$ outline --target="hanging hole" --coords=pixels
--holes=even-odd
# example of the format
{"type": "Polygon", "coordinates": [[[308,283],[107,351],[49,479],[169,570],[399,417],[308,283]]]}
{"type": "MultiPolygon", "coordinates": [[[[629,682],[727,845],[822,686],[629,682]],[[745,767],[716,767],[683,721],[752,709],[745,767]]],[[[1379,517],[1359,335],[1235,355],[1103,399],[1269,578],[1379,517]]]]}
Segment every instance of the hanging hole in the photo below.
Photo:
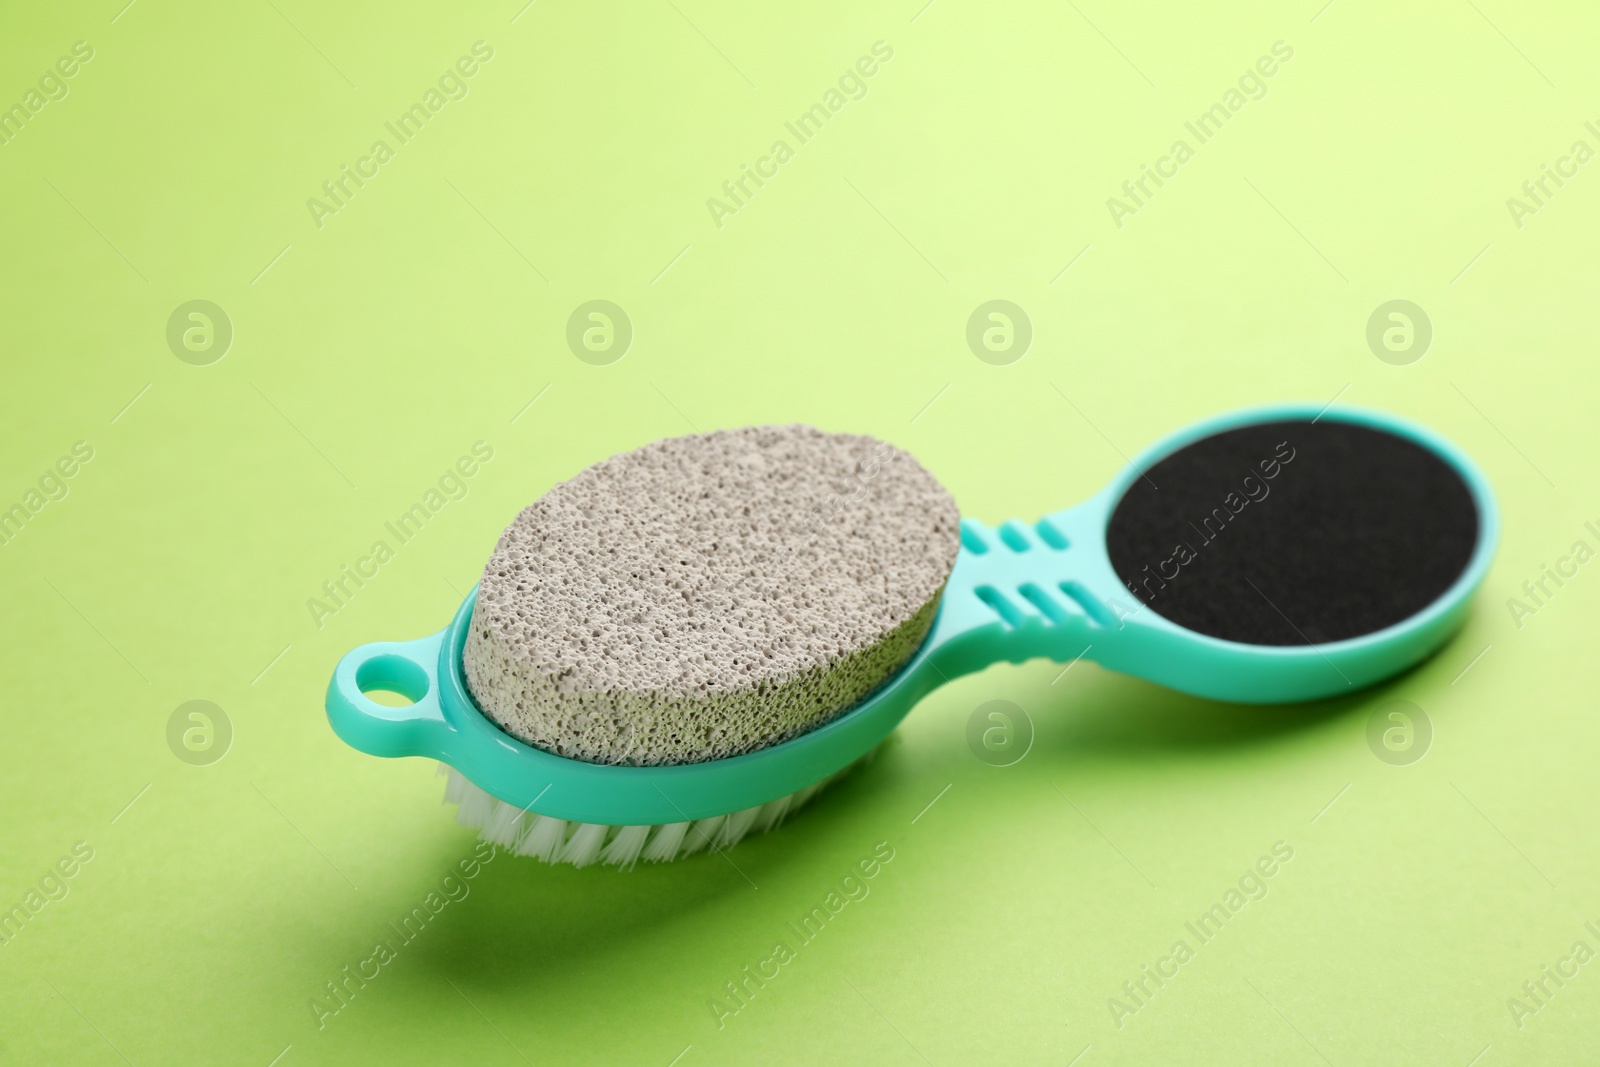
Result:
{"type": "Polygon", "coordinates": [[[399,708],[412,706],[416,701],[405,694],[386,689],[375,688],[370,690],[363,690],[363,695],[373,702],[386,707],[399,708]]]}
{"type": "Polygon", "coordinates": [[[413,661],[397,655],[383,654],[363,662],[356,672],[356,686],[363,694],[376,703],[389,707],[406,707],[423,699],[429,693],[429,682],[425,670],[413,661]]]}

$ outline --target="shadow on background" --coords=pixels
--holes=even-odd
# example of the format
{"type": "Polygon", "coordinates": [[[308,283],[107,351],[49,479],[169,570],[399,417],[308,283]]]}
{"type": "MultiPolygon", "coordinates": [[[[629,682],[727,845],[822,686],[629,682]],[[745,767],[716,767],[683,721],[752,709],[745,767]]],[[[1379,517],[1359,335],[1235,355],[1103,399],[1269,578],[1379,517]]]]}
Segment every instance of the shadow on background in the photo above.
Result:
{"type": "MultiPolygon", "coordinates": [[[[710,932],[755,920],[751,945],[766,949],[774,923],[766,910],[791,869],[847,868],[859,849],[858,819],[884,797],[884,783],[873,778],[887,758],[881,751],[878,758],[831,785],[771,832],[747,837],[734,848],[716,855],[708,851],[665,864],[640,863],[627,870],[596,864],[581,870],[500,851],[472,882],[470,895],[437,930],[431,929],[409,951],[427,970],[464,982],[492,974],[496,983],[533,990],[578,971],[627,958],[628,966],[646,970],[655,936],[678,928],[710,932]]],[[[434,866],[447,871],[471,846],[466,830],[458,840],[440,844],[434,866]]]]}
{"type": "MultiPolygon", "coordinates": [[[[647,983],[651,945],[678,941],[654,936],[668,930],[695,932],[754,922],[750,937],[758,943],[772,924],[756,887],[784,884],[786,869],[830,868],[844,851],[858,846],[864,819],[878,826],[893,811],[921,805],[947,782],[992,771],[967,751],[965,717],[987,699],[1010,699],[1027,712],[1036,730],[1023,778],[1054,779],[1061,770],[1091,762],[1123,765],[1232,758],[1244,750],[1275,746],[1344,726],[1345,721],[1405,685],[1412,671],[1352,694],[1296,705],[1235,705],[1200,699],[1083,663],[1056,681],[1058,669],[1000,666],[957,681],[912,711],[909,729],[920,735],[910,744],[901,732],[891,735],[873,761],[834,784],[772,833],[750,837],[724,855],[705,853],[669,864],[639,864],[629,872],[599,865],[579,870],[500,852],[471,884],[471,897],[406,951],[435,978],[533,991],[595,967],[608,968],[623,960],[647,983]]],[[[471,846],[465,831],[440,839],[432,869],[449,870],[471,846]]]]}
{"type": "Polygon", "coordinates": [[[1036,730],[1035,748],[1055,754],[1158,751],[1175,753],[1187,750],[1201,756],[1212,750],[1268,746],[1339,726],[1345,719],[1403,691],[1415,674],[1433,660],[1433,655],[1401,673],[1365,688],[1316,701],[1291,704],[1231,704],[1195,697],[1082,662],[1056,684],[1025,683],[1008,685],[1009,698],[1028,711],[1036,730]]]}

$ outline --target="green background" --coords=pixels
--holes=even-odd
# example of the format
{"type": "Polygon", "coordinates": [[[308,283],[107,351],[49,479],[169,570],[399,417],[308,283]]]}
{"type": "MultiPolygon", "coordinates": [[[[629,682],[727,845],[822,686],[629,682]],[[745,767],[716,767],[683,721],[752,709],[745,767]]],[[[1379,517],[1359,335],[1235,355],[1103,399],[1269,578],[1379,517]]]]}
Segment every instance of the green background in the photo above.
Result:
{"type": "Polygon", "coordinates": [[[1518,627],[1506,602],[1600,520],[1592,431],[1600,164],[1583,168],[1518,227],[1506,203],[1600,119],[1593,10],[1574,3],[1208,4],[1137,13],[1097,0],[1064,5],[612,3],[319,6],[299,0],[218,4],[6,5],[0,19],[0,104],[18,103],[79,39],[95,53],[1,150],[0,508],[11,508],[80,440],[95,454],[0,552],[5,723],[0,906],[16,905],[79,840],[95,855],[0,951],[0,1060],[74,1062],[796,1062],[1575,1062],[1591,1055],[1600,965],[1586,965],[1519,1026],[1506,1002],[1600,923],[1595,627],[1600,568],[1584,567],[1518,627]],[[1432,425],[1476,457],[1500,494],[1505,536],[1473,618],[1435,659],[1377,690],[1308,707],[1210,705],[1084,664],[1000,666],[935,693],[880,758],[774,833],[715,856],[623,874],[498,857],[321,1030],[307,1005],[472,851],[426,762],[370,759],[338,743],[323,719],[322,690],[338,656],[365,640],[419,636],[443,625],[516,509],[591,462],[662,436],[780,419],[879,435],[915,453],[977,519],[1032,518],[1089,496],[1146,443],[1207,414],[1287,398],[1382,407],[1432,425]],[[480,439],[495,457],[333,617],[316,626],[306,603],[480,439]],[[1119,1028],[1108,1004],[1279,840],[1295,850],[1269,887],[1119,1028]],[[306,203],[479,40],[494,57],[320,229],[306,203]],[[1294,58],[1120,228],[1106,204],[1281,39],[1294,58]],[[708,1003],[882,841],[896,858],[721,1029],[708,1003]],[[567,316],[593,298],[624,307],[635,337],[620,362],[591,366],[567,349],[567,316]],[[996,367],[967,348],[967,317],[991,298],[1025,308],[1035,335],[1023,359],[996,367]],[[1013,700],[1035,730],[1027,756],[1004,768],[977,759],[964,738],[974,708],[1013,700]],[[1394,366],[1368,348],[1367,318],[1393,298],[1425,308],[1435,335],[1422,359],[1394,366]],[[224,308],[235,337],[220,361],[191,366],[165,340],[173,309],[200,298],[224,308]],[[232,724],[225,758],[193,767],[168,747],[168,718],[187,700],[214,701],[232,724]],[[1368,722],[1393,699],[1414,702],[1433,724],[1425,759],[1397,767],[1368,748],[1368,722]],[[809,144],[783,130],[880,39],[894,55],[809,144]],[[719,228],[705,202],[783,137],[795,157],[719,228]]]}

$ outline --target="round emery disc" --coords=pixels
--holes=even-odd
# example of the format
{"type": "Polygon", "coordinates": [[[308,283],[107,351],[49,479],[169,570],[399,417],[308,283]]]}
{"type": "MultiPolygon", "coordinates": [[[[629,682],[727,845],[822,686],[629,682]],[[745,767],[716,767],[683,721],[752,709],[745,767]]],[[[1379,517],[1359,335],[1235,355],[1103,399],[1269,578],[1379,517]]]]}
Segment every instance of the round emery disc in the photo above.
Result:
{"type": "Polygon", "coordinates": [[[1478,542],[1480,522],[1471,491],[1457,470],[1438,454],[1407,438],[1375,427],[1328,419],[1280,421],[1239,427],[1192,442],[1158,461],[1131,483],[1112,513],[1105,540],[1113,568],[1137,601],[1179,625],[1205,635],[1241,643],[1284,646],[1332,642],[1370,634],[1410,618],[1438,600],[1466,570],[1478,542]]]}
{"type": "Polygon", "coordinates": [[[822,724],[862,700],[906,663],[928,633],[959,548],[959,515],[951,495],[911,456],[871,437],[825,433],[806,425],[750,427],[663,440],[603,461],[554,488],[520,513],[502,535],[484,571],[463,657],[467,683],[481,710],[510,735],[556,754],[590,762],[636,765],[700,762],[765,748],[822,724]]]}

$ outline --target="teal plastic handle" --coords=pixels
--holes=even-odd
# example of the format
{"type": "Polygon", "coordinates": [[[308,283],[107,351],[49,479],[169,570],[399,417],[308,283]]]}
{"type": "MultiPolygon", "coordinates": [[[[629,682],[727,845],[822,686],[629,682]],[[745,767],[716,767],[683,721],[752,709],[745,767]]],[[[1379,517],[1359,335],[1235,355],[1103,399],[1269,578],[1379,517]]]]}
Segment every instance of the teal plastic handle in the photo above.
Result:
{"type": "Polygon", "coordinates": [[[475,588],[443,631],[418,641],[363,645],[340,661],[327,692],[328,715],[337,734],[355,748],[380,756],[424,755],[448,763],[485,791],[514,806],[563,819],[617,825],[672,823],[743,810],[796,791],[850,764],[876,746],[928,692],[944,682],[1001,661],[1090,659],[1110,668],[1210,699],[1282,704],[1356,691],[1416,663],[1437,648],[1460,624],[1493,556],[1499,526],[1493,496],[1482,474],[1455,446],[1419,426],[1382,413],[1346,409],[1325,415],[1314,405],[1285,405],[1234,413],[1190,428],[1149,449],[1103,491],[1084,503],[1029,523],[1010,521],[994,527],[963,519],[962,545],[930,634],[906,666],[855,708],[798,737],[756,752],[692,765],[620,767],[574,761],[524,744],[503,732],[478,710],[463,680],[462,653],[476,598],[475,588]],[[1382,631],[1343,641],[1303,646],[1257,646],[1219,640],[1182,628],[1139,604],[1115,575],[1104,542],[1109,515],[1130,483],[1157,459],[1197,439],[1241,425],[1314,416],[1374,426],[1416,441],[1453,465],[1472,492],[1479,512],[1479,540],[1467,568],[1447,592],[1425,610],[1382,631]],[[405,709],[380,705],[363,693],[377,688],[399,692],[417,701],[405,709]]]}

